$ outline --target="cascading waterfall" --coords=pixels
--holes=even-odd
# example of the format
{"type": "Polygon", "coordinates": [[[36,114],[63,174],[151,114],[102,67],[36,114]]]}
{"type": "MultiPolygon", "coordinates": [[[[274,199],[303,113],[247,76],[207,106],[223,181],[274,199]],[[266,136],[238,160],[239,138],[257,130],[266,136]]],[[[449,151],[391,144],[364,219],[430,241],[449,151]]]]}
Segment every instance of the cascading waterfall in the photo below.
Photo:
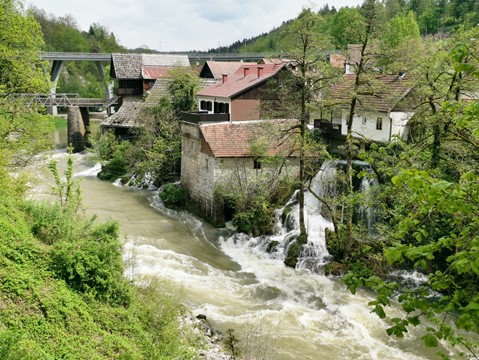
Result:
{"type": "MultiPolygon", "coordinates": [[[[326,161],[309,184],[310,191],[305,191],[305,223],[309,241],[301,247],[296,268],[301,269],[307,269],[321,274],[323,265],[329,262],[332,258],[327,249],[326,240],[326,230],[335,231],[334,226],[329,214],[329,210],[324,202],[335,197],[339,193],[338,184],[338,174],[346,165],[346,161],[326,161]]],[[[276,212],[276,234],[269,237],[252,238],[236,235],[234,241],[247,241],[251,247],[258,247],[270,252],[273,258],[284,260],[299,234],[299,206],[296,192],[290,199],[287,204],[276,212]]],[[[360,179],[359,190],[365,193],[365,204],[361,206],[357,210],[359,221],[366,223],[371,233],[374,226],[374,207],[368,195],[373,187],[378,184],[377,179],[369,164],[361,161],[354,161],[352,166],[367,173],[360,179]]]]}

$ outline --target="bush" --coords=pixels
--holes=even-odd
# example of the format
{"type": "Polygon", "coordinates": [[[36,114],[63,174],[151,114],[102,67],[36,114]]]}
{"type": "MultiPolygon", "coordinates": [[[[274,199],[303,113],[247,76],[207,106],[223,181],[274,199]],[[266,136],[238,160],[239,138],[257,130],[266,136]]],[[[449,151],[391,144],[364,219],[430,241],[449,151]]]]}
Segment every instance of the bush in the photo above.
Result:
{"type": "Polygon", "coordinates": [[[185,208],[187,199],[187,193],[185,189],[180,185],[170,184],[166,184],[163,188],[159,195],[165,206],[169,208],[177,209],[181,209],[185,208]]]}
{"type": "Polygon", "coordinates": [[[129,165],[127,159],[128,153],[131,149],[131,145],[128,141],[124,141],[117,145],[109,161],[102,165],[102,170],[98,173],[98,177],[102,180],[106,180],[110,181],[115,180],[119,178],[128,173],[129,169],[129,165]]]}
{"type": "Polygon", "coordinates": [[[56,275],[63,280],[73,289],[94,298],[107,301],[114,305],[128,305],[130,301],[130,293],[123,275],[124,267],[122,260],[121,247],[119,239],[119,225],[115,222],[108,222],[90,228],[84,236],[73,241],[60,240],[54,244],[50,253],[51,267],[56,275]]]}
{"type": "Polygon", "coordinates": [[[253,205],[251,209],[245,211],[239,212],[233,216],[233,225],[236,226],[237,230],[255,236],[272,234],[274,221],[274,218],[272,210],[269,207],[267,202],[263,201],[264,202],[257,202],[253,205]]]}

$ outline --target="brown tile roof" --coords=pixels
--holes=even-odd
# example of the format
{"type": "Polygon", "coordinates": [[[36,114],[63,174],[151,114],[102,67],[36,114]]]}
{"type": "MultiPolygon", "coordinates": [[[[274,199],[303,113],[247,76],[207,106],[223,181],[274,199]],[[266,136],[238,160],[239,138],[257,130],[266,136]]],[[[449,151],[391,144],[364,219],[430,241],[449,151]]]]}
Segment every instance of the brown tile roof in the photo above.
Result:
{"type": "Polygon", "coordinates": [[[215,79],[222,79],[222,74],[230,75],[234,73],[240,66],[245,65],[254,65],[257,63],[239,62],[213,61],[206,61],[200,73],[200,77],[206,77],[211,74],[215,79]]]}
{"type": "Polygon", "coordinates": [[[232,98],[248,89],[264,82],[268,79],[277,74],[284,66],[284,64],[256,64],[252,65],[244,65],[238,68],[236,72],[228,76],[225,82],[222,81],[198,93],[199,96],[208,96],[215,97],[232,98]]]}
{"type": "MultiPolygon", "coordinates": [[[[387,113],[393,110],[401,103],[403,110],[407,105],[400,101],[409,94],[412,89],[412,84],[410,76],[406,75],[402,76],[394,75],[374,75],[376,76],[363,77],[367,80],[360,84],[357,96],[358,100],[358,110],[365,111],[371,111],[387,113]]],[[[342,79],[332,87],[331,92],[326,98],[325,101],[337,104],[341,107],[345,107],[349,106],[353,92],[355,80],[355,74],[350,75],[344,75],[342,79]]]]}
{"type": "Polygon", "coordinates": [[[285,155],[291,154],[294,143],[292,132],[280,131],[290,129],[299,122],[296,120],[264,120],[258,121],[230,122],[200,125],[200,131],[213,156],[217,158],[234,157],[252,157],[251,144],[256,139],[267,140],[269,145],[268,154],[270,156],[282,153],[285,155]],[[279,131],[270,131],[274,128],[279,131]]]}

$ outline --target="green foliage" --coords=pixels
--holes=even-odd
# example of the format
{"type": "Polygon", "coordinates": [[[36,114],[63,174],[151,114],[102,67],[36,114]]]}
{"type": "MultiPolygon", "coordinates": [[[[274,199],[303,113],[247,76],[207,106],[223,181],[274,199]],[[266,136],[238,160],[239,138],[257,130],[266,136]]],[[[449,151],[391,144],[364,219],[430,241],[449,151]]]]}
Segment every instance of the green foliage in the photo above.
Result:
{"type": "Polygon", "coordinates": [[[385,32],[383,35],[383,40],[388,46],[392,47],[396,47],[405,41],[412,39],[420,39],[419,27],[418,26],[413,13],[409,12],[407,16],[402,15],[398,15],[389,21],[385,32]]]}
{"type": "Polygon", "coordinates": [[[296,239],[289,247],[288,250],[287,254],[284,260],[284,264],[289,267],[294,268],[296,267],[300,253],[301,245],[296,239]]]}
{"type": "Polygon", "coordinates": [[[326,20],[327,25],[326,28],[329,34],[333,38],[333,42],[336,47],[342,49],[346,49],[348,44],[357,44],[360,40],[363,33],[362,27],[363,29],[364,18],[358,8],[343,7],[338,10],[338,12],[326,20]]]}
{"type": "Polygon", "coordinates": [[[180,185],[172,184],[168,184],[163,187],[161,193],[160,191],[159,196],[163,202],[166,207],[176,209],[181,209],[185,208],[187,199],[187,193],[185,189],[180,185]]]}
{"type": "Polygon", "coordinates": [[[249,209],[235,213],[233,217],[233,225],[236,226],[237,230],[252,235],[252,236],[267,235],[272,233],[272,227],[274,223],[274,218],[272,210],[267,200],[256,199],[253,204],[251,204],[249,209]]]}
{"type": "Polygon", "coordinates": [[[231,359],[234,360],[239,359],[240,355],[241,355],[240,350],[238,345],[239,341],[237,337],[236,337],[234,333],[234,329],[228,329],[226,333],[227,336],[224,343],[226,348],[231,354],[231,359]]]}
{"type": "Polygon", "coordinates": [[[124,176],[129,173],[130,169],[128,159],[128,157],[134,149],[131,143],[127,141],[118,142],[112,135],[106,135],[105,139],[102,135],[102,140],[100,140],[99,149],[99,153],[101,158],[108,161],[102,164],[102,169],[97,175],[100,179],[112,181],[124,176]]]}
{"type": "Polygon", "coordinates": [[[29,109],[21,111],[22,103],[10,102],[4,103],[0,98],[0,137],[3,141],[0,141],[0,166],[4,166],[15,169],[26,166],[38,152],[51,148],[53,145],[53,129],[54,123],[52,117],[41,115],[29,109]]]}
{"type": "Polygon", "coordinates": [[[182,67],[177,67],[169,70],[169,75],[172,79],[168,86],[168,92],[172,99],[171,104],[178,117],[182,111],[186,112],[195,110],[197,105],[196,94],[199,89],[199,77],[193,70],[182,67]]]}
{"type": "Polygon", "coordinates": [[[2,0],[0,3],[0,22],[2,25],[0,29],[0,94],[19,93],[47,92],[49,87],[48,79],[46,74],[43,70],[46,63],[41,60],[38,53],[44,45],[42,32],[40,27],[30,12],[25,11],[23,4],[20,0],[2,0]]]}

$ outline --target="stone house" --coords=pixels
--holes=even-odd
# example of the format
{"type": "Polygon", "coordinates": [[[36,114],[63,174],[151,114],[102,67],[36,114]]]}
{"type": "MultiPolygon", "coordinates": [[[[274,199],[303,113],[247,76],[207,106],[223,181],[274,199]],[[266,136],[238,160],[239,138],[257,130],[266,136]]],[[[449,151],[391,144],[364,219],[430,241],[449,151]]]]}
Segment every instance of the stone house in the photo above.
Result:
{"type": "Polygon", "coordinates": [[[281,129],[292,126],[293,120],[266,120],[264,121],[218,122],[197,123],[185,121],[181,123],[182,143],[181,184],[188,190],[191,206],[203,217],[218,225],[231,219],[230,209],[224,199],[224,192],[219,191],[221,187],[229,189],[240,185],[245,186],[250,181],[277,181],[286,175],[297,175],[298,169],[298,160],[292,155],[294,150],[293,135],[286,139],[287,135],[283,133],[271,131],[272,128],[281,129]],[[254,154],[254,145],[255,141],[264,143],[265,139],[267,143],[263,157],[254,154]],[[261,161],[266,156],[270,159],[278,155],[278,162],[261,161]]]}
{"type": "MultiPolygon", "coordinates": [[[[352,126],[352,136],[367,142],[390,142],[397,138],[407,139],[408,133],[408,123],[414,114],[414,102],[412,96],[413,85],[410,76],[404,73],[397,75],[374,75],[360,85],[360,91],[356,94],[357,100],[352,126]]],[[[342,79],[332,87],[331,92],[325,97],[325,103],[334,103],[336,106],[329,107],[327,111],[323,112],[320,119],[315,119],[315,128],[320,129],[329,136],[344,140],[347,134],[347,120],[349,113],[351,97],[355,81],[355,75],[344,75],[342,79]]]]}

